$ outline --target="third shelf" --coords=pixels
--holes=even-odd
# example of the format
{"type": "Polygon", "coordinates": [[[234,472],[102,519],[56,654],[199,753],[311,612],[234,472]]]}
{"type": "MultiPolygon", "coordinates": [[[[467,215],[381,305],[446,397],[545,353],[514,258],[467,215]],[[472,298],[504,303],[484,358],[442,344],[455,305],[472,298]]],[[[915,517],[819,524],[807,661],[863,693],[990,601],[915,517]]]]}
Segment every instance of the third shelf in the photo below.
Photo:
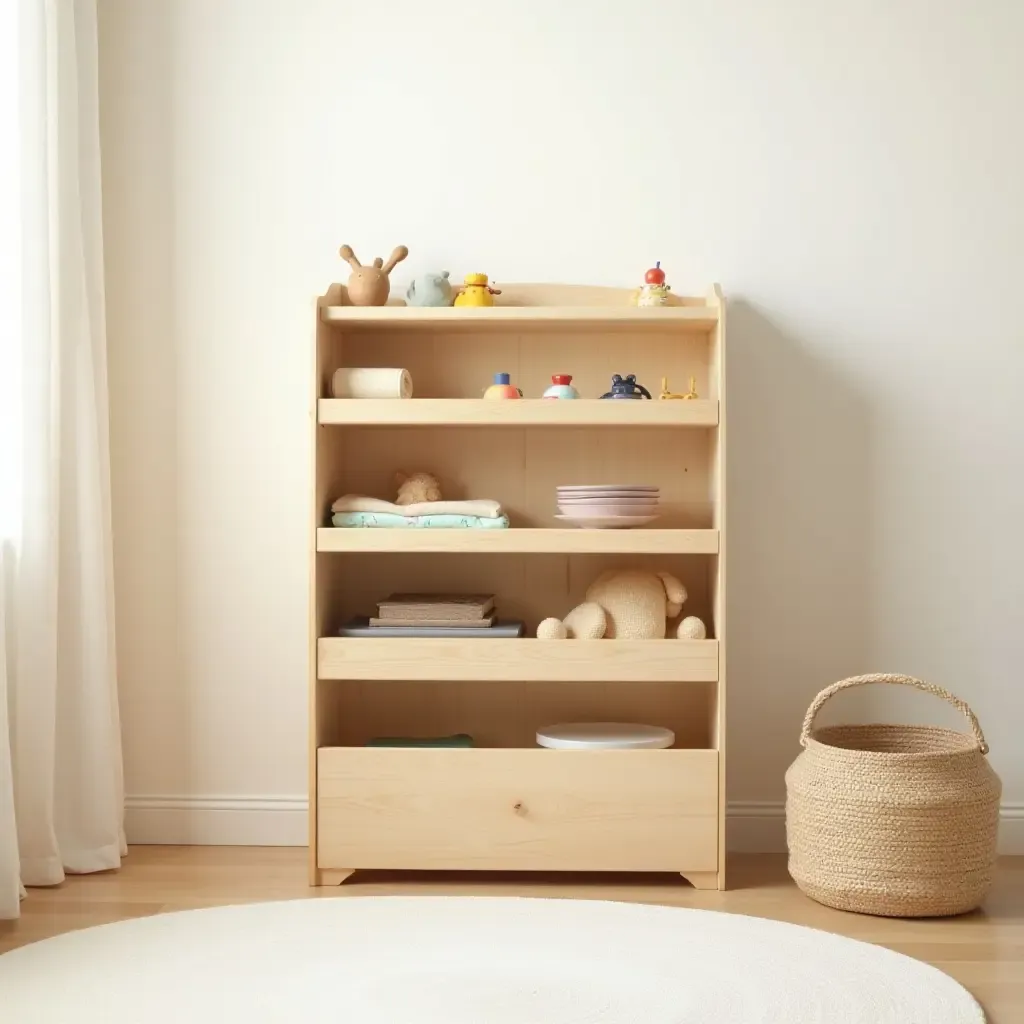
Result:
{"type": "Polygon", "coordinates": [[[540,640],[536,639],[360,638],[321,637],[317,642],[318,676],[321,680],[564,681],[589,682],[716,682],[718,678],[718,640],[540,640]]]}

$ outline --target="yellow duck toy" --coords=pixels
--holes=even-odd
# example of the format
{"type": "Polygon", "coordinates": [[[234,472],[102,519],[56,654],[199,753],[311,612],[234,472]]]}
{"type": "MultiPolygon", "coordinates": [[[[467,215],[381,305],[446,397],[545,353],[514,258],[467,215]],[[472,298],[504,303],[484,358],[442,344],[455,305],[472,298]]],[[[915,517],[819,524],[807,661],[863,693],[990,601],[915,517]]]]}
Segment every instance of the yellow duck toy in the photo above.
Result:
{"type": "Polygon", "coordinates": [[[487,274],[473,273],[465,276],[463,289],[458,294],[453,305],[457,307],[490,307],[494,305],[493,295],[501,294],[500,290],[489,287],[487,274]]]}

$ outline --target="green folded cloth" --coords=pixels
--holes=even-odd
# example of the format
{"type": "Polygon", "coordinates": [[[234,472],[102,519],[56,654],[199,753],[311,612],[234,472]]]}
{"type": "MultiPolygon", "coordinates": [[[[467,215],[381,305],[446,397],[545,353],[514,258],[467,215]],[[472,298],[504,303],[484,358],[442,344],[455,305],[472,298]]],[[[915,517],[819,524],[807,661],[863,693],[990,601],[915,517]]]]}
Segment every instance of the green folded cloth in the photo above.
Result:
{"type": "Polygon", "coordinates": [[[371,739],[366,746],[375,747],[443,748],[473,748],[473,739],[471,735],[461,733],[447,736],[424,738],[400,737],[380,737],[371,739]]]}
{"type": "Polygon", "coordinates": [[[335,527],[380,528],[465,528],[498,529],[509,528],[509,520],[507,516],[487,517],[469,515],[441,514],[408,517],[391,513],[375,512],[337,512],[332,515],[332,522],[335,527]]]}

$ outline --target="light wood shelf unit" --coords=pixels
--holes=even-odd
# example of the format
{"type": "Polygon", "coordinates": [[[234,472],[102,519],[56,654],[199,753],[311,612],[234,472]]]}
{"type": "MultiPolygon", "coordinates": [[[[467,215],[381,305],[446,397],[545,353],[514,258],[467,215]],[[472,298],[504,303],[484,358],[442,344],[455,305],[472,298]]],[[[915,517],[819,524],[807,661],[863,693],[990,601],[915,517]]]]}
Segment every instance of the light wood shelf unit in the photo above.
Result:
{"type": "Polygon", "coordinates": [[[725,666],[724,391],[725,307],[719,290],[654,311],[630,306],[628,290],[572,286],[503,284],[502,305],[486,310],[351,307],[342,287],[334,284],[318,302],[312,418],[314,474],[311,533],[310,697],[310,882],[335,884],[360,868],[677,871],[700,888],[724,887],[725,666]],[[667,570],[681,577],[690,594],[683,613],[704,617],[711,640],[681,640],[647,641],[539,641],[531,638],[539,618],[568,612],[601,570],[625,566],[667,570]],[[529,639],[341,639],[339,624],[397,589],[495,591],[502,616],[526,619],[529,639]],[[446,497],[499,499],[514,523],[509,531],[360,530],[329,527],[329,503],[342,492],[390,494],[396,469],[437,474],[446,497]],[[662,491],[663,515],[651,528],[623,531],[568,530],[554,516],[555,484],[617,482],[657,483],[662,491]],[[665,751],[556,752],[534,748],[533,734],[544,723],[586,719],[660,723],[676,731],[676,748],[665,751]],[[405,366],[413,376],[416,397],[409,400],[336,400],[329,397],[332,370],[345,366],[405,366]],[[507,370],[528,396],[538,396],[555,372],[572,372],[583,400],[488,402],[479,397],[497,370],[507,370]],[[693,401],[598,402],[613,372],[633,373],[656,394],[663,375],[681,392],[694,377],[700,398],[693,401]],[[374,735],[432,735],[470,731],[478,743],[471,751],[365,747],[374,735]]]}

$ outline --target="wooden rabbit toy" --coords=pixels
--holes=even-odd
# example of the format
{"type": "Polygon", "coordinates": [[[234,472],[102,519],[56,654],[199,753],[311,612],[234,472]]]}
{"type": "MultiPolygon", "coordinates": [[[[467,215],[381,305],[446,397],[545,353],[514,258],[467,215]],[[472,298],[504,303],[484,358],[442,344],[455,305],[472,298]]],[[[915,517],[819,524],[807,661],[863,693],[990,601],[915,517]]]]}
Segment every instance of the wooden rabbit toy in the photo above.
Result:
{"type": "Polygon", "coordinates": [[[352,248],[346,244],[341,247],[339,251],[341,257],[353,268],[347,287],[349,301],[356,306],[382,306],[386,304],[390,293],[390,273],[396,265],[408,256],[408,249],[404,245],[396,247],[392,252],[386,264],[378,256],[371,266],[365,267],[360,263],[352,248]]]}

